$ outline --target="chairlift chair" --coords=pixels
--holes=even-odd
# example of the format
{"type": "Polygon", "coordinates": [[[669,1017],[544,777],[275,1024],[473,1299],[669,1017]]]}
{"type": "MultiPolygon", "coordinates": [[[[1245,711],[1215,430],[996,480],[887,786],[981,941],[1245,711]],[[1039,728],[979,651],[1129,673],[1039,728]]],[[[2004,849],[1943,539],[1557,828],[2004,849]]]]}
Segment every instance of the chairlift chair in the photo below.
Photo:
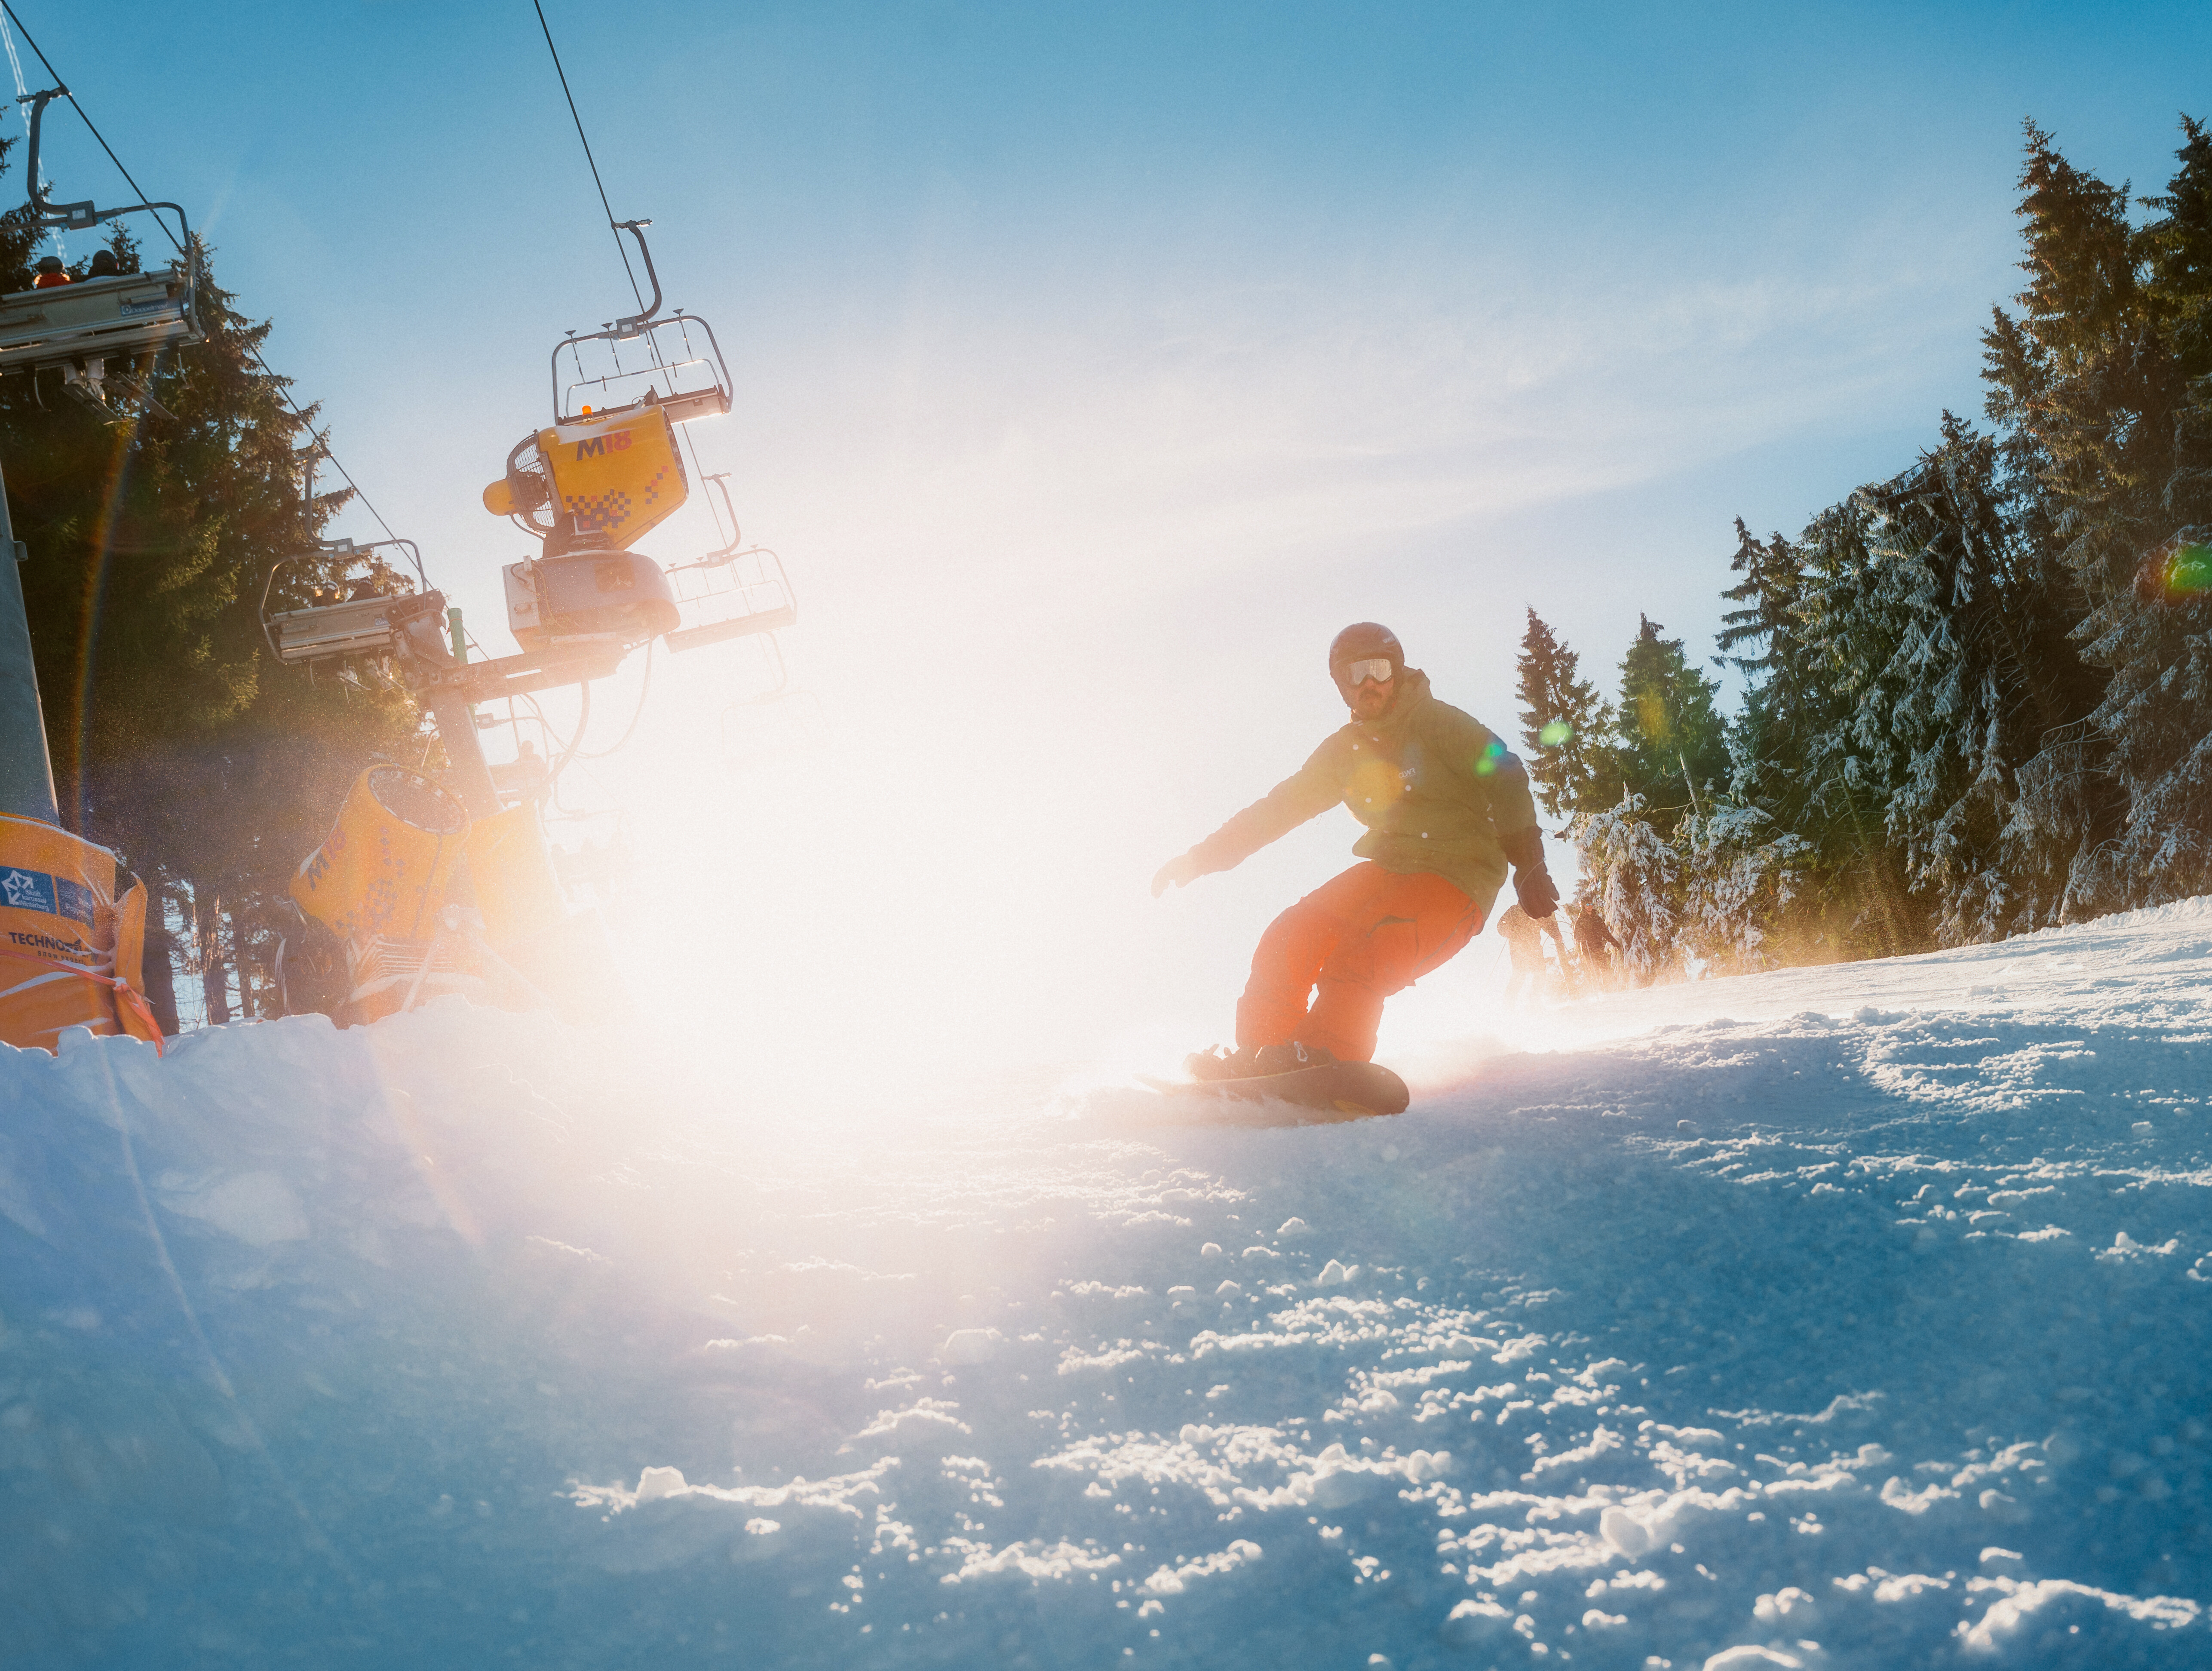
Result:
{"type": "Polygon", "coordinates": [[[728,368],[709,322],[681,308],[661,319],[662,293],[642,229],[649,219],[617,223],[636,240],[653,289],[653,301],[637,314],[623,317],[592,332],[572,332],[551,351],[554,422],[559,426],[655,403],[674,425],[727,414],[732,407],[732,387],[728,368]]]}
{"type": "Polygon", "coordinates": [[[273,563],[266,580],[259,610],[265,641],[278,661],[291,665],[356,657],[382,657],[392,653],[404,630],[420,618],[431,617],[438,627],[444,623],[445,598],[428,587],[417,547],[413,541],[394,538],[360,544],[349,539],[331,540],[273,563]],[[386,548],[405,551],[423,588],[417,592],[392,592],[367,589],[373,582],[356,582],[346,598],[272,612],[268,603],[279,573],[290,565],[313,560],[345,559],[345,568],[386,548]]]}
{"type": "MultiPolygon", "coordinates": [[[[797,606],[788,578],[778,554],[763,546],[744,547],[726,471],[708,477],[721,495],[733,535],[725,546],[692,562],[672,567],[667,573],[684,625],[667,634],[665,641],[672,651],[682,653],[743,637],[771,634],[797,623],[797,606]]],[[[781,668],[781,650],[776,651],[776,664],[781,668]]]]}
{"type": "Polygon", "coordinates": [[[84,231],[125,215],[169,211],[177,215],[183,254],[179,259],[153,271],[100,276],[0,296],[0,373],[34,374],[42,369],[59,369],[70,393],[104,409],[111,380],[145,399],[144,391],[128,377],[111,377],[106,366],[112,359],[131,360],[171,346],[203,341],[206,334],[198,311],[199,274],[198,252],[183,209],[174,203],[149,201],[100,210],[93,200],[56,204],[42,180],[40,161],[44,108],[67,89],[58,87],[19,99],[31,106],[27,169],[33,219],[41,227],[84,231]]]}

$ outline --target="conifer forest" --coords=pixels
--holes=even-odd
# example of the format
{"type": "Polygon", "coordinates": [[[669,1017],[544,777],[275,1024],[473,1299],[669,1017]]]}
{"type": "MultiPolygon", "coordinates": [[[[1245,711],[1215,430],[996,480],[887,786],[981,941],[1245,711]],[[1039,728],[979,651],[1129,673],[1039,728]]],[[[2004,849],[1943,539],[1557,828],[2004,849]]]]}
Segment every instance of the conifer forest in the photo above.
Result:
{"type": "Polygon", "coordinates": [[[1638,981],[1904,953],[1984,941],[2212,890],[2212,131],[2185,115],[2176,169],[2163,193],[2136,197],[2069,164],[2049,135],[2029,125],[2021,185],[2026,285],[1984,331],[1985,398],[1980,423],[1944,411],[1926,450],[1893,477],[1856,487],[1791,535],[1736,526],[1716,666],[1741,675],[1741,703],[1723,716],[1719,683],[1648,618],[1622,661],[1613,696],[1532,608],[1519,661],[1522,733],[1542,805],[1567,825],[1583,861],[1581,902],[1611,927],[1638,981]]]}

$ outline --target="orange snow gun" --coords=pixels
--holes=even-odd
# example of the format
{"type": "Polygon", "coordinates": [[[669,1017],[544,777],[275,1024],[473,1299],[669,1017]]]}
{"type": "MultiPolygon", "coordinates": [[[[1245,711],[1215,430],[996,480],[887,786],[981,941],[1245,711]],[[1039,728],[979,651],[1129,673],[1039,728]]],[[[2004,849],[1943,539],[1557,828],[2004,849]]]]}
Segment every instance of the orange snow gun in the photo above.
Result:
{"type": "Polygon", "coordinates": [[[456,993],[507,1008],[555,1007],[574,1020],[619,1016],[628,1007],[617,984],[609,984],[611,954],[596,912],[568,913],[534,810],[527,804],[472,821],[459,799],[429,778],[404,768],[375,765],[356,779],[330,836],[295,875],[290,895],[311,925],[301,960],[313,968],[342,963],[342,985],[329,993],[331,1013],[344,1025],[372,1022],[427,998],[456,993]]]}
{"type": "Polygon", "coordinates": [[[62,1030],[80,1025],[100,1036],[128,1035],[161,1045],[161,1030],[140,993],[147,893],[134,878],[118,900],[114,854],[41,821],[0,816],[0,1041],[19,1047],[56,1050],[62,1030]]]}
{"type": "Polygon", "coordinates": [[[477,980],[457,947],[444,947],[439,931],[449,883],[465,852],[470,819],[459,799],[425,775],[398,765],[375,765],[356,778],[329,836],[301,865],[289,890],[304,914],[332,934],[343,946],[352,1012],[364,1021],[399,1007],[410,994],[474,989],[477,980]]]}

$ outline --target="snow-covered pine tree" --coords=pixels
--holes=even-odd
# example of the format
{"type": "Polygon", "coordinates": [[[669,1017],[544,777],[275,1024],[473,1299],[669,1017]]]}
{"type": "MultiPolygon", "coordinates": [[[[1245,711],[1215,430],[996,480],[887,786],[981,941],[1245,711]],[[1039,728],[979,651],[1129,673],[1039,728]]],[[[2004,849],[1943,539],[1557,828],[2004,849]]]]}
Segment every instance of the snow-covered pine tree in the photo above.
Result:
{"type": "Polygon", "coordinates": [[[2053,732],[2085,716],[2095,700],[2095,680],[2065,638],[2076,597],[2063,570],[2039,557],[2009,524],[1996,445],[1945,412],[1941,442],[1909,471],[1857,495],[1867,513],[1870,639],[1862,654],[1888,659],[1869,685],[1851,728],[1861,757],[1878,761],[1885,829],[1936,941],[1944,945],[1990,939],[2053,921],[2063,894],[2043,849],[2079,848],[2090,832],[2078,825],[2040,829],[2020,817],[2017,773],[2053,732]]]}
{"type": "Polygon", "coordinates": [[[1628,973],[1637,984],[1647,984],[1679,969],[1684,917],[1680,854],[1648,817],[1644,798],[1631,793],[1620,805],[1578,816],[1568,832],[1579,851],[1583,880],[1578,899],[1584,908],[1595,908],[1620,943],[1628,973]]]}
{"type": "Polygon", "coordinates": [[[1705,962],[1711,974],[1729,974],[1776,967],[1791,950],[1790,919],[1810,878],[1811,847],[1799,837],[1776,829],[1771,819],[1755,808],[1727,803],[1706,816],[1687,818],[1680,832],[1681,899],[1678,940],[1683,951],[1705,962]]]}
{"type": "Polygon", "coordinates": [[[1528,769],[1540,802],[1553,817],[1568,816],[1607,805],[1618,799],[1621,777],[1613,744],[1613,714],[1592,682],[1578,677],[1578,658],[1530,608],[1518,665],[1522,737],[1528,752],[1528,769]]]}
{"type": "Polygon", "coordinates": [[[1814,958],[1883,954],[1920,948],[1929,942],[1918,913],[1912,909],[1882,822],[1887,783],[1897,769],[1887,738],[1862,736],[1857,721],[1863,708],[1883,700],[1879,686],[1899,636],[1895,608],[1883,597],[1869,545],[1869,505],[1856,495],[1815,516],[1796,541],[1756,542],[1740,524],[1736,568],[1747,579],[1728,594],[1742,606],[1729,617],[1721,641],[1724,651],[1756,645],[1764,653],[1732,659],[1751,676],[1745,713],[1735,728],[1730,802],[1765,813],[1778,832],[1806,842],[1810,854],[1797,855],[1822,878],[1790,933],[1797,954],[1814,958]]]}
{"type": "Polygon", "coordinates": [[[2138,230],[2130,223],[2128,194],[2069,164],[2046,134],[2031,126],[2022,183],[2029,278],[2016,318],[1998,310],[1985,337],[1989,414],[2006,428],[2008,457],[2025,484],[2022,526],[2072,574],[2087,610],[2075,631],[2085,662],[2110,674],[2087,722],[2059,732],[2024,773],[2024,812],[2030,832],[2113,816],[2108,793],[2124,806],[2112,839],[2081,841],[2068,865],[2061,909],[2075,916],[2212,890],[2212,603],[2142,581],[2212,519],[2212,137],[2185,116],[2179,169],[2166,196],[2144,200],[2164,214],[2138,230]]]}

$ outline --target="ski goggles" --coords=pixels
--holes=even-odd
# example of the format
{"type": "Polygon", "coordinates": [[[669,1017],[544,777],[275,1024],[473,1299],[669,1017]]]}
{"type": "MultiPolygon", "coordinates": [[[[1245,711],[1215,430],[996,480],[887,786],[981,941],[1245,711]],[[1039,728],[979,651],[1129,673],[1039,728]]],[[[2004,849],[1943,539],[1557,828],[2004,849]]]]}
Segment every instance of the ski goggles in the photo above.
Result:
{"type": "Polygon", "coordinates": [[[1356,660],[1344,665],[1338,674],[1340,681],[1346,690],[1355,689],[1363,683],[1389,684],[1393,677],[1392,662],[1386,656],[1356,660]]]}

